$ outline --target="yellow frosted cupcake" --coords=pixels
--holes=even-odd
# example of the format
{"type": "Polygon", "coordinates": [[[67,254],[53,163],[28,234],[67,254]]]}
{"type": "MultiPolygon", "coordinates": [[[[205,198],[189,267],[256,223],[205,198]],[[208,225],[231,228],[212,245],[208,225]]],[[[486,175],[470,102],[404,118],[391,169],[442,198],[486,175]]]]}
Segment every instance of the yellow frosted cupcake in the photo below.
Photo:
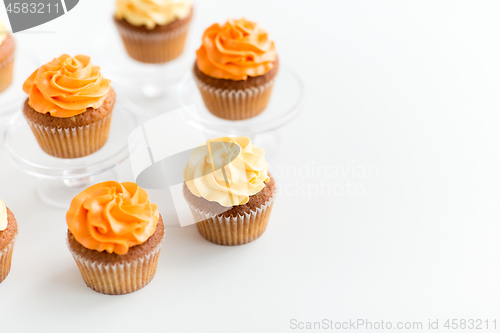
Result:
{"type": "Polygon", "coordinates": [[[152,280],[156,272],[158,260],[164,236],[164,227],[162,218],[155,204],[150,203],[148,193],[136,184],[131,182],[120,183],[113,181],[108,181],[91,186],[79,194],[72,200],[70,208],[66,216],[68,228],[68,246],[87,286],[100,293],[115,295],[131,293],[144,287],[152,280]]]}
{"type": "Polygon", "coordinates": [[[224,137],[208,140],[206,145],[200,146],[193,151],[184,171],[184,196],[197,222],[198,231],[205,239],[220,245],[239,245],[248,243],[260,237],[266,229],[276,195],[276,188],[274,179],[268,172],[268,165],[264,156],[264,149],[255,147],[247,137],[224,137]]]}
{"type": "Polygon", "coordinates": [[[193,13],[192,0],[117,0],[114,20],[128,54],[131,58],[144,63],[164,63],[172,60],[180,56],[183,51],[190,23],[193,13]]]}
{"type": "Polygon", "coordinates": [[[0,20],[0,93],[7,89],[11,85],[13,78],[14,65],[15,43],[13,37],[7,33],[6,29],[3,23],[0,20]]]}

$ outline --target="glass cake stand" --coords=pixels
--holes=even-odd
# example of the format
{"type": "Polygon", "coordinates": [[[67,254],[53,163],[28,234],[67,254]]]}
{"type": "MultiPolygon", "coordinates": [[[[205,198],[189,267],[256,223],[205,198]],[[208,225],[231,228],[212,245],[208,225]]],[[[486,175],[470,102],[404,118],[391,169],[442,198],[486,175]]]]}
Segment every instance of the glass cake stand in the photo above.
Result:
{"type": "Polygon", "coordinates": [[[43,202],[59,208],[67,209],[73,197],[92,184],[103,181],[115,180],[118,176],[115,168],[129,156],[128,141],[128,136],[138,125],[136,118],[123,105],[115,105],[108,141],[100,150],[88,156],[75,159],[65,159],[53,157],[45,153],[39,146],[29,126],[21,112],[15,114],[6,126],[4,137],[4,143],[10,158],[17,167],[28,174],[40,179],[36,190],[43,202]]]}
{"type": "Polygon", "coordinates": [[[191,73],[186,74],[178,86],[177,93],[180,105],[184,107],[194,105],[198,114],[190,113],[185,113],[186,121],[192,126],[204,131],[207,136],[249,136],[255,145],[265,148],[267,156],[274,157],[278,151],[282,141],[278,130],[297,117],[302,109],[304,93],[304,84],[298,74],[289,67],[280,65],[280,70],[277,76],[269,104],[265,110],[259,115],[250,119],[234,121],[218,118],[207,110],[191,73]]]}
{"type": "Polygon", "coordinates": [[[0,121],[3,121],[14,112],[22,109],[22,106],[28,95],[22,90],[23,83],[41,64],[38,58],[31,52],[19,47],[16,51],[14,63],[14,76],[13,81],[7,90],[0,93],[0,121]]]}
{"type": "Polygon", "coordinates": [[[179,58],[164,64],[148,64],[139,62],[131,58],[127,53],[118,32],[114,29],[109,29],[96,39],[94,43],[94,63],[100,65],[103,76],[112,80],[112,85],[122,98],[128,99],[131,111],[145,120],[178,107],[178,102],[176,96],[176,89],[179,82],[194,63],[193,56],[189,57],[185,51],[179,58]]]}

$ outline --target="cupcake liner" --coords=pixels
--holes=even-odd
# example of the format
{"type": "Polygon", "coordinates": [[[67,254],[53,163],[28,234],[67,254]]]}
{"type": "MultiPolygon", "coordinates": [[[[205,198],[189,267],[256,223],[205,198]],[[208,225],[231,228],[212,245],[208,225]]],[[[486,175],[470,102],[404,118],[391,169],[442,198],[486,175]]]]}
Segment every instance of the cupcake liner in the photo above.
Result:
{"type": "Polygon", "coordinates": [[[64,158],[77,158],[89,155],[95,152],[104,146],[108,137],[112,115],[112,111],[108,115],[96,122],[83,126],[67,128],[60,128],[42,125],[27,119],[28,123],[32,130],[41,148],[48,154],[55,157],[64,158]]]}
{"type": "Polygon", "coordinates": [[[0,64],[0,93],[6,90],[11,84],[13,79],[14,65],[14,53],[12,53],[8,58],[1,63],[0,64]]]}
{"type": "Polygon", "coordinates": [[[217,117],[229,120],[241,120],[251,118],[260,114],[266,108],[270,98],[274,84],[274,79],[260,86],[237,90],[234,90],[218,88],[208,85],[201,81],[195,76],[195,80],[199,89],[205,104],[208,110],[217,117]]]}
{"type": "Polygon", "coordinates": [[[249,213],[236,216],[226,217],[203,211],[195,207],[188,203],[196,221],[201,221],[196,223],[199,233],[206,239],[211,242],[216,244],[230,246],[246,244],[253,241],[261,236],[266,229],[273,205],[275,200],[276,191],[270,199],[259,207],[249,213]]]}
{"type": "Polygon", "coordinates": [[[186,38],[188,33],[190,20],[187,20],[186,23],[173,30],[166,32],[142,32],[135,30],[129,29],[118,24],[117,26],[127,52],[131,58],[144,63],[164,63],[172,60],[180,56],[184,49],[186,38]]]}
{"type": "Polygon", "coordinates": [[[11,264],[13,251],[15,242],[17,235],[16,235],[7,247],[0,251],[0,283],[4,280],[5,280],[9,273],[11,268],[11,264]]]}
{"type": "Polygon", "coordinates": [[[88,287],[99,293],[111,295],[120,295],[134,292],[146,286],[153,278],[157,269],[158,260],[163,240],[156,246],[149,253],[130,262],[116,263],[110,263],[96,262],[83,257],[72,250],[68,242],[68,246],[79,269],[82,277],[88,287]]]}

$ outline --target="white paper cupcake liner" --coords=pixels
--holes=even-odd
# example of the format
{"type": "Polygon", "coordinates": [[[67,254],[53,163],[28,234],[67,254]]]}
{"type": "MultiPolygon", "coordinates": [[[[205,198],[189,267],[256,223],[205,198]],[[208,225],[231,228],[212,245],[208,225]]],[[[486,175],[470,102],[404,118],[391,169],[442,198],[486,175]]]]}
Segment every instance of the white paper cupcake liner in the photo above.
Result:
{"type": "Polygon", "coordinates": [[[129,56],[138,61],[146,63],[164,63],[172,60],[180,56],[184,49],[185,43],[189,28],[189,20],[186,23],[176,29],[166,32],[151,32],[151,33],[132,30],[117,24],[118,29],[126,49],[129,56]]]}
{"type": "Polygon", "coordinates": [[[13,79],[14,65],[14,57],[15,53],[13,52],[7,59],[0,63],[0,92],[2,92],[8,88],[11,84],[13,79]]]}
{"type": "Polygon", "coordinates": [[[96,122],[83,126],[68,128],[58,128],[39,124],[27,119],[28,123],[32,130],[41,148],[48,154],[55,157],[64,158],[77,158],[89,155],[102,148],[107,141],[112,117],[112,111],[107,116],[96,122]]]}
{"type": "Polygon", "coordinates": [[[253,211],[234,217],[226,217],[203,211],[187,202],[195,218],[198,230],[203,237],[209,241],[216,244],[230,246],[246,244],[253,241],[261,236],[266,229],[276,195],[276,190],[268,201],[253,211]]]}
{"type": "Polygon", "coordinates": [[[80,271],[81,275],[87,286],[99,293],[111,295],[120,295],[134,292],[146,286],[153,278],[156,272],[159,257],[163,240],[155,247],[149,253],[130,262],[118,263],[99,263],[83,257],[72,250],[68,242],[68,246],[80,271]]]}
{"type": "Polygon", "coordinates": [[[274,79],[261,86],[237,90],[224,89],[212,87],[201,81],[195,75],[195,80],[199,89],[207,109],[213,114],[218,117],[229,120],[241,120],[251,118],[260,114],[266,108],[270,98],[274,84],[274,79]]]}
{"type": "Polygon", "coordinates": [[[12,240],[10,244],[0,252],[0,283],[4,280],[5,280],[9,273],[11,268],[12,257],[15,241],[17,237],[17,234],[12,240]]]}

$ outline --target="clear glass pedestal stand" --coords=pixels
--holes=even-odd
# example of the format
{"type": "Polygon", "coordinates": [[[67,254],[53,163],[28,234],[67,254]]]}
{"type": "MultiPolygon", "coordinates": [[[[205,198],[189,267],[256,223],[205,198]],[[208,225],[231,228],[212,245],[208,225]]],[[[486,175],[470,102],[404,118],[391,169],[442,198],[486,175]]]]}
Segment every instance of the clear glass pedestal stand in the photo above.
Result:
{"type": "Polygon", "coordinates": [[[118,180],[119,176],[116,171],[116,167],[127,159],[129,155],[128,142],[128,136],[138,125],[136,117],[123,106],[115,105],[108,141],[100,150],[88,156],[75,159],[65,159],[53,157],[45,153],[39,146],[29,126],[21,113],[15,114],[6,126],[4,134],[4,145],[11,160],[19,169],[39,179],[37,191],[43,202],[55,207],[67,209],[73,197],[87,187],[98,182],[110,180],[118,180]]]}
{"type": "Polygon", "coordinates": [[[247,136],[251,138],[253,144],[262,147],[266,150],[266,156],[270,160],[278,154],[282,142],[282,138],[278,130],[297,117],[302,110],[304,93],[304,84],[298,74],[289,67],[281,66],[276,81],[269,104],[261,114],[251,119],[236,121],[222,119],[211,114],[205,106],[191,73],[186,74],[176,90],[180,106],[187,106],[196,105],[197,115],[190,114],[186,116],[186,121],[195,127],[199,128],[211,137],[224,136],[247,136]]]}
{"type": "Polygon", "coordinates": [[[119,95],[122,101],[126,100],[130,110],[144,121],[163,113],[179,107],[176,92],[177,85],[185,74],[190,71],[194,62],[194,56],[185,52],[179,58],[164,64],[148,64],[139,62],[131,58],[127,53],[116,29],[110,29],[97,38],[94,44],[94,51],[93,62],[99,65],[104,76],[112,81],[112,85],[119,95]]]}

